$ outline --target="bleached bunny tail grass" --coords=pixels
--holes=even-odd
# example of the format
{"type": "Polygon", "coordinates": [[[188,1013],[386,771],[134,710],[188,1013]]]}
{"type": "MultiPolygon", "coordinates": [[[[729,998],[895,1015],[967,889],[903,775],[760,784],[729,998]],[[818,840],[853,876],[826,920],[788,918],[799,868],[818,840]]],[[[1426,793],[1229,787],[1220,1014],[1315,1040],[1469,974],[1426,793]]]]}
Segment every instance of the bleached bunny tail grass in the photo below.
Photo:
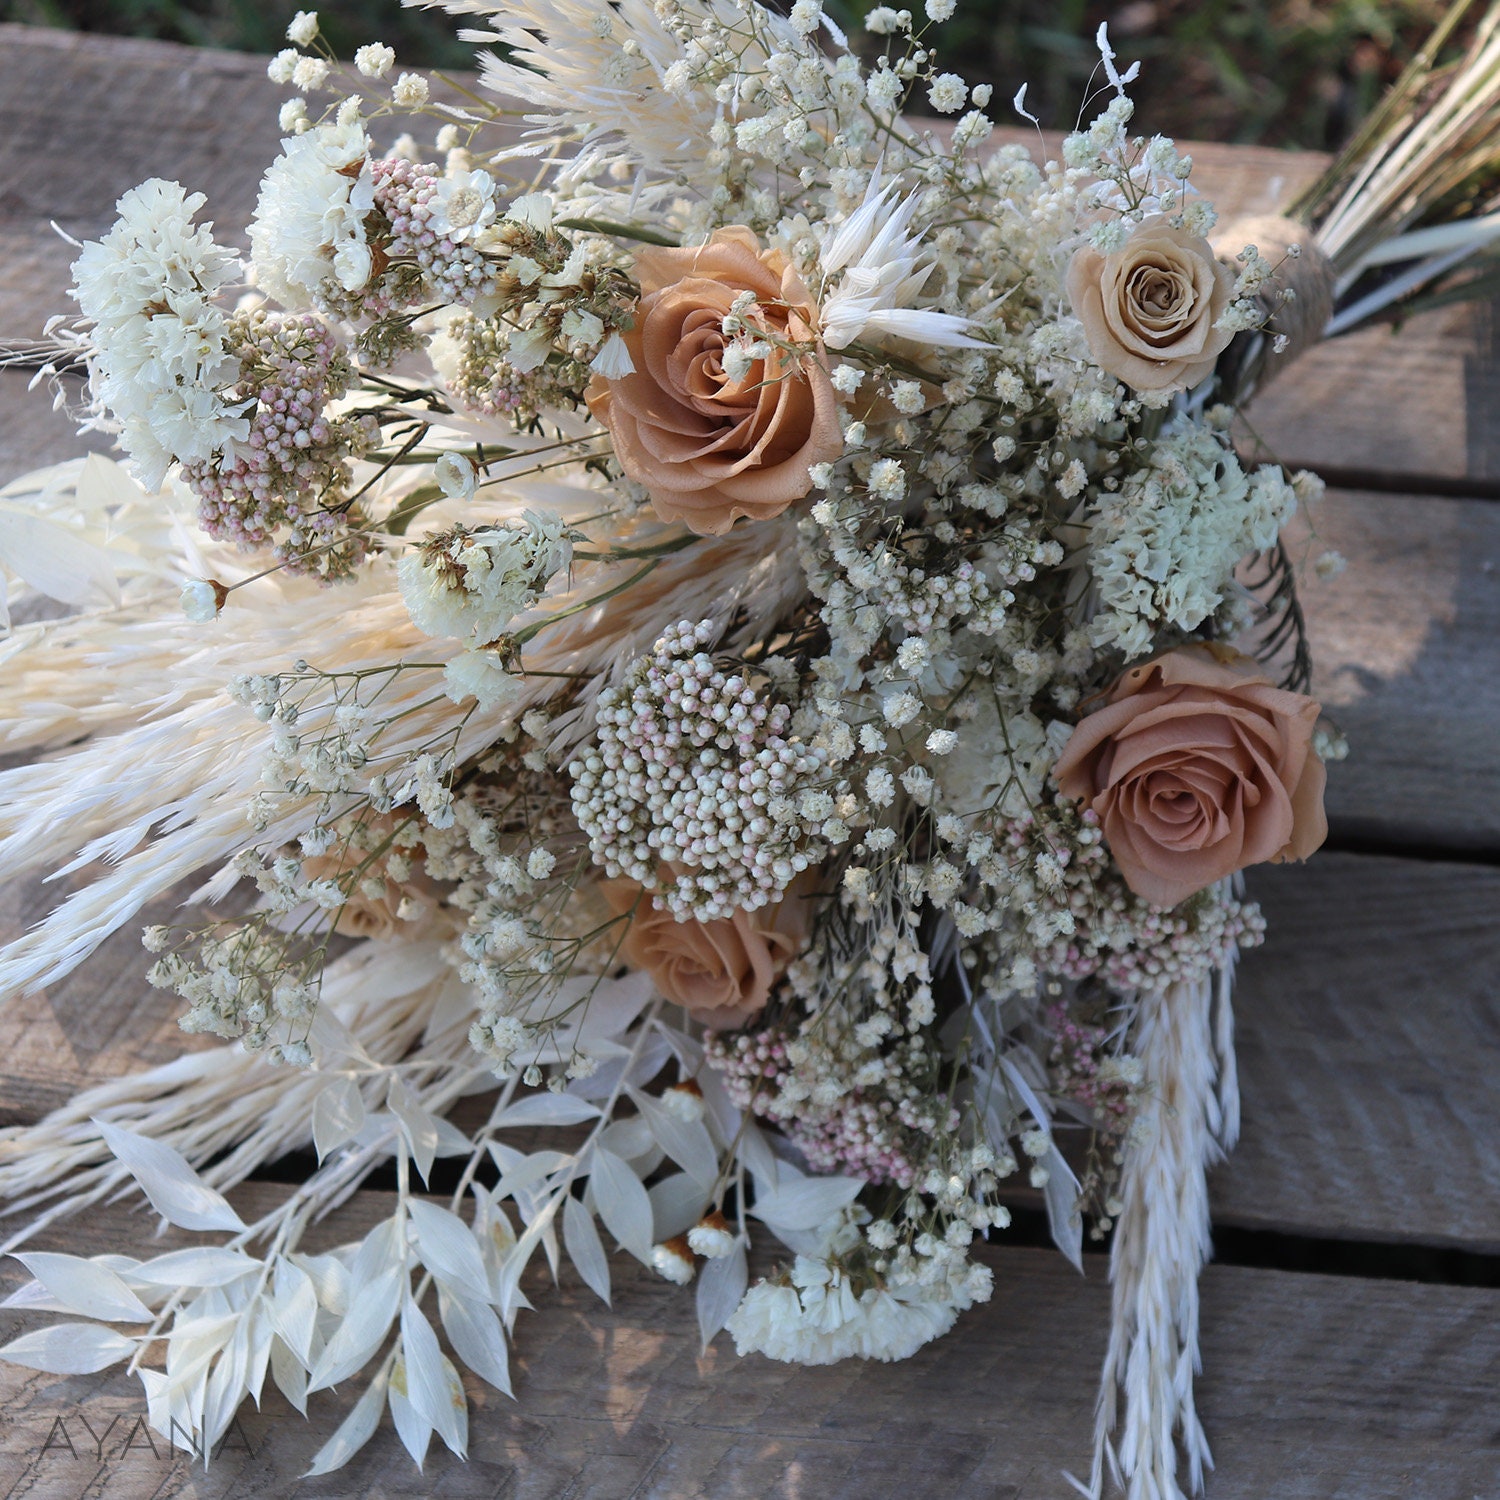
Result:
{"type": "MultiPolygon", "coordinates": [[[[169,586],[123,612],[105,609],[38,624],[0,648],[0,746],[11,750],[55,743],[65,734],[88,737],[41,762],[0,770],[0,879],[44,869],[63,874],[102,860],[102,872],[0,953],[0,998],[61,980],[146,905],[191,875],[221,876],[191,899],[221,899],[236,881],[230,863],[243,848],[291,843],[320,817],[324,803],[319,794],[277,796],[270,823],[254,827],[246,820],[271,746],[268,729],[232,698],[227,685],[240,674],[285,671],[304,654],[328,674],[387,667],[413,659],[438,664],[395,674],[380,700],[392,726],[380,742],[383,764],[403,767],[434,744],[446,744],[457,763],[482,751],[525,711],[549,700],[568,675],[585,685],[584,701],[674,622],[711,616],[725,621],[727,650],[766,638],[801,595],[793,520],[789,517],[662,556],[644,578],[636,561],[581,566],[573,587],[517,622],[551,620],[526,653],[522,694],[502,711],[466,715],[455,732],[451,704],[436,688],[442,663],[461,649],[458,641],[428,639],[414,626],[398,591],[394,566],[383,559],[337,590],[283,575],[261,580],[250,605],[226,610],[207,634],[181,617],[169,586]]],[[[304,706],[301,723],[307,736],[331,720],[335,697],[328,691],[304,706]]],[[[657,542],[673,529],[643,520],[633,528],[641,541],[657,542]]],[[[557,731],[586,734],[592,720],[575,713],[557,731]]],[[[518,513],[533,497],[523,490],[503,503],[518,513]]]]}
{"type": "MultiPolygon", "coordinates": [[[[316,1143],[329,1155],[329,1115],[372,1117],[385,1106],[392,1079],[400,1077],[419,1106],[439,1114],[461,1095],[494,1081],[468,1047],[467,1032],[475,1010],[467,990],[442,958],[440,942],[365,943],[329,967],[311,1034],[312,1067],[273,1066],[262,1057],[228,1044],[193,1052],[161,1066],[86,1090],[35,1125],[0,1130],[0,1212],[9,1217],[44,1209],[0,1248],[4,1254],[58,1219],[133,1189],[131,1172],[110,1150],[96,1121],[104,1121],[173,1147],[220,1192],[232,1187],[272,1160],[316,1143]]],[[[376,1151],[325,1205],[334,1207],[384,1154],[376,1151]]]]}
{"type": "Polygon", "coordinates": [[[1211,1252],[1206,1170],[1222,1157],[1238,1132],[1239,1106],[1232,1047],[1231,972],[1141,995],[1132,1050],[1144,1063],[1146,1104],[1137,1135],[1127,1146],[1120,1189],[1124,1207],[1117,1221],[1111,1254],[1112,1322],[1096,1415],[1095,1455],[1089,1487],[1077,1486],[1094,1500],[1102,1500],[1105,1466],[1131,1500],[1178,1500],[1201,1493],[1205,1468],[1213,1468],[1209,1445],[1194,1405],[1193,1380],[1200,1369],[1198,1277],[1211,1252]],[[1179,1484],[1179,1458],[1186,1460],[1186,1485],[1179,1484]]]}

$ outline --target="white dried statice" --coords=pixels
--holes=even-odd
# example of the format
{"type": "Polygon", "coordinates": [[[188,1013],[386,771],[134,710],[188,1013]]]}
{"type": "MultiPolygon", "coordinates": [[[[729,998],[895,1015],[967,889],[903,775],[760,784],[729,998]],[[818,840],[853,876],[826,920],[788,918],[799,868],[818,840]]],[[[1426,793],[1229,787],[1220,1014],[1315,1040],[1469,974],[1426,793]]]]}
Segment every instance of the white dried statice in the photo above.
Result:
{"type": "Polygon", "coordinates": [[[452,172],[439,180],[431,202],[427,227],[434,233],[458,244],[477,235],[497,218],[500,206],[497,201],[495,180],[489,173],[476,169],[452,172]]]}
{"type": "Polygon", "coordinates": [[[598,695],[596,745],[570,764],[574,812],[595,859],[611,877],[624,876],[656,892],[662,904],[678,915],[708,921],[765,906],[824,856],[834,801],[812,784],[826,768],[826,755],[792,734],[792,709],[744,671],[725,670],[703,649],[718,628],[710,621],[679,623],[656,641],[650,653],[636,662],[620,686],[598,695]]]}
{"type": "Polygon", "coordinates": [[[403,555],[398,565],[398,580],[403,599],[414,622],[429,636],[468,639],[483,647],[497,641],[517,615],[537,604],[551,579],[570,565],[572,542],[559,517],[528,511],[517,521],[476,529],[459,526],[431,536],[403,555]]]}
{"type": "Polygon", "coordinates": [[[959,1312],[991,1296],[992,1274],[983,1266],[968,1264],[965,1273],[926,1284],[916,1279],[855,1290],[854,1279],[837,1261],[799,1255],[783,1279],[762,1281],[749,1290],[726,1325],[741,1356],[754,1351],[791,1364],[824,1365],[854,1357],[888,1362],[904,1359],[952,1327],[959,1312]]]}
{"type": "Polygon", "coordinates": [[[370,281],[374,266],[364,220],[374,206],[374,185],[369,164],[369,141],[361,123],[322,124],[282,142],[283,150],[265,173],[250,228],[255,283],[288,310],[303,310],[324,305],[330,297],[361,291],[370,281]]]}
{"type": "Polygon", "coordinates": [[[1160,630],[1168,625],[1186,633],[1197,629],[1225,601],[1236,565],[1252,552],[1272,547],[1297,505],[1297,492],[1278,467],[1263,466],[1247,475],[1229,446],[1211,429],[1186,422],[1154,443],[1145,466],[1127,475],[1116,491],[1102,493],[1090,522],[1089,567],[1102,604],[1090,627],[1093,645],[1118,647],[1128,659],[1149,653],[1160,630]]]}
{"type": "Polygon", "coordinates": [[[91,325],[90,383],[94,402],[111,415],[136,474],[149,491],[158,490],[172,461],[205,461],[234,454],[234,445],[249,438],[249,422],[240,403],[225,399],[224,392],[240,378],[239,362],[228,349],[229,321],[212,299],[240,278],[242,267],[235,253],[213,241],[211,227],[192,223],[205,201],[203,194],[188,195],[175,183],[151,178],[118,200],[119,219],[102,241],[86,243],[74,264],[75,298],[91,325]]]}
{"type": "Polygon", "coordinates": [[[521,693],[521,681],[507,670],[497,653],[483,649],[465,651],[448,662],[444,669],[444,690],[453,701],[461,703],[474,698],[480,711],[485,712],[515,700],[521,693]]]}

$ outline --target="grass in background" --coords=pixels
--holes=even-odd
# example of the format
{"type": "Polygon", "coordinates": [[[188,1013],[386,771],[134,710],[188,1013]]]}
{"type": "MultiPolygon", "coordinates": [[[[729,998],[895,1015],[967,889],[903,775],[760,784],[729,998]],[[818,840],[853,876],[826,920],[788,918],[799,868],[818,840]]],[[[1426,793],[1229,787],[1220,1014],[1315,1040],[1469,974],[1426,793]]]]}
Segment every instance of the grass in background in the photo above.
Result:
{"type": "MultiPolygon", "coordinates": [[[[1070,127],[1097,59],[1092,35],[1107,20],[1123,63],[1141,58],[1143,75],[1133,89],[1141,129],[1175,136],[1327,150],[1345,140],[1415,50],[1444,7],[1444,0],[1126,0],[959,0],[959,13],[935,32],[939,58],[971,79],[995,84],[994,118],[1008,124],[1005,102],[1026,82],[1028,108],[1054,129],[1070,127]]],[[[284,0],[0,0],[0,19],[268,53],[281,48],[286,23],[299,6],[284,0]]],[[[397,0],[338,0],[317,6],[325,35],[345,59],[363,42],[379,39],[395,47],[401,64],[452,69],[471,65],[472,50],[455,40],[456,21],[440,12],[404,9],[397,0]]],[[[829,0],[828,9],[854,35],[868,5],[864,0],[829,0]]],[[[899,0],[917,11],[922,0],[899,0]]]]}

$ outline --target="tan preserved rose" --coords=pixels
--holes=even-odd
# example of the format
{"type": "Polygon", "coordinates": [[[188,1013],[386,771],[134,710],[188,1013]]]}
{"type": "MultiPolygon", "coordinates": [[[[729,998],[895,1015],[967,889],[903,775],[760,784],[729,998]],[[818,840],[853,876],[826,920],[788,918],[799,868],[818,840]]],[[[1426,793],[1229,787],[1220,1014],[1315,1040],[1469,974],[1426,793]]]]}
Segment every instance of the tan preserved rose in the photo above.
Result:
{"type": "Polygon", "coordinates": [[[645,249],[637,256],[636,272],[642,291],[634,328],[624,336],[635,370],[622,378],[596,377],[586,394],[592,414],[610,430],[616,455],[626,474],[648,489],[658,516],[684,522],[699,535],[722,535],[740,518],[770,520],[811,491],[810,466],[838,458],[843,447],[836,400],[817,338],[817,311],[802,280],[779,251],[762,249],[750,229],[722,228],[700,249],[645,249]],[[759,299],[746,318],[765,332],[772,352],[736,381],[725,371],[722,321],[737,297],[748,289],[759,299]],[[777,343],[806,346],[801,354],[778,349],[777,343]]]}
{"type": "Polygon", "coordinates": [[[1061,791],[1096,811],[1111,852],[1130,888],[1146,900],[1168,908],[1234,871],[1260,862],[1307,858],[1327,837],[1323,797],[1326,770],[1311,746],[1320,706],[1309,697],[1277,688],[1252,659],[1220,647],[1200,646],[1177,649],[1127,671],[1108,692],[1104,705],[1078,723],[1054,770],[1061,791]]]}
{"type": "Polygon", "coordinates": [[[1167,391],[1191,387],[1207,376],[1233,335],[1214,326],[1232,298],[1236,273],[1217,259],[1206,239],[1170,226],[1163,217],[1139,223],[1121,249],[1106,256],[1087,246],[1075,252],[1066,274],[1066,288],[1076,316],[1081,320],[1093,357],[1101,369],[1138,391],[1167,391]]]}
{"type": "Polygon", "coordinates": [[[664,998],[686,1010],[692,1018],[713,1031],[739,1028],[765,1007],[773,987],[805,943],[808,915],[806,898],[791,892],[780,902],[752,911],[736,910],[731,917],[707,922],[678,920],[672,912],[654,907],[650,896],[631,880],[601,881],[601,889],[615,913],[633,912],[630,928],[621,948],[621,957],[632,967],[649,973],[664,998]]]}

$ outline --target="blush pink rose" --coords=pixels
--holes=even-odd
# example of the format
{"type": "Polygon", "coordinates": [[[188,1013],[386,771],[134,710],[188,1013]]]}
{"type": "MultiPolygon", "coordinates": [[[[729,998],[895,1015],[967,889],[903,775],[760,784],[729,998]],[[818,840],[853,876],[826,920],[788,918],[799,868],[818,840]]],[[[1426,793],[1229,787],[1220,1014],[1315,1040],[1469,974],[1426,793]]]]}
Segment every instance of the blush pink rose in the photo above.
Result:
{"type": "Polygon", "coordinates": [[[806,935],[807,901],[796,894],[752,912],[737,909],[731,917],[712,921],[679,920],[669,911],[657,909],[641,887],[626,879],[600,882],[606,899],[617,914],[634,913],[620,952],[627,964],[649,973],[663,997],[686,1010],[692,1018],[712,1031],[739,1028],[765,1007],[773,988],[802,946],[806,935]]]}
{"type": "Polygon", "coordinates": [[[1158,217],[1138,224],[1120,250],[1104,255],[1087,246],[1076,251],[1067,270],[1066,288],[1075,313],[1083,325],[1091,353],[1099,367],[1139,391],[1171,391],[1193,386],[1212,372],[1218,356],[1228,345],[1233,335],[1214,326],[1232,298],[1236,274],[1217,259],[1209,242],[1158,217]]]}
{"type": "Polygon", "coordinates": [[[646,488],[661,519],[682,521],[700,535],[722,535],[741,517],[768,521],[811,492],[810,466],[836,459],[844,449],[835,396],[817,337],[817,312],[802,280],[779,250],[763,250],[750,229],[722,228],[700,249],[645,249],[636,258],[636,274],[642,289],[634,328],[623,336],[635,367],[622,378],[596,378],[585,395],[592,413],[611,433],[615,454],[626,474],[646,488]],[[764,333],[772,351],[736,379],[724,368],[723,320],[738,296],[749,290],[757,299],[745,322],[764,333]],[[801,345],[799,353],[777,345],[801,345]]]}
{"type": "Polygon", "coordinates": [[[1252,659],[1216,646],[1181,647],[1129,670],[1109,690],[1104,705],[1078,723],[1053,772],[1061,791],[1096,812],[1112,855],[1131,889],[1145,899],[1168,908],[1230,873],[1260,862],[1307,858],[1327,837],[1323,798],[1325,770],[1311,743],[1321,708],[1312,698],[1277,688],[1252,659]]]}

